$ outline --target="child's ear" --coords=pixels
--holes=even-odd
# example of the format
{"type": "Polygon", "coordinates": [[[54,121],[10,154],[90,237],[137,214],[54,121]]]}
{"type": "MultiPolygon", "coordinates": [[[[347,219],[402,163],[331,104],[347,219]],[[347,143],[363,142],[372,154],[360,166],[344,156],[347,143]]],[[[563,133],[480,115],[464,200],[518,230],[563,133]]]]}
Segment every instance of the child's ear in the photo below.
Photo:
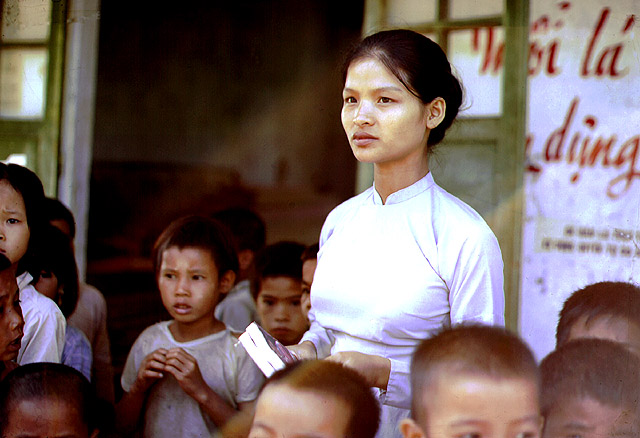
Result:
{"type": "Polygon", "coordinates": [[[399,424],[399,428],[404,438],[425,438],[425,435],[421,428],[412,418],[407,418],[402,420],[399,424]]]}
{"type": "Polygon", "coordinates": [[[225,294],[229,292],[233,287],[235,283],[236,274],[232,270],[228,270],[220,277],[219,282],[219,291],[221,294],[225,294]]]}

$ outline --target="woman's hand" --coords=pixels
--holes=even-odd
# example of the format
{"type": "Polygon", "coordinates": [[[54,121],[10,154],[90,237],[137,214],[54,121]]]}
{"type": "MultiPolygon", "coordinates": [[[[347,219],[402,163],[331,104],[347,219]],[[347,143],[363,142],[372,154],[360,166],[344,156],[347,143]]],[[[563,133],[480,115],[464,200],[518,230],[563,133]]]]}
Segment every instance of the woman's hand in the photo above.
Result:
{"type": "Polygon", "coordinates": [[[371,386],[386,390],[388,384],[391,368],[391,364],[390,360],[381,356],[371,355],[353,351],[345,351],[334,354],[326,359],[328,360],[343,364],[345,366],[353,369],[361,374],[371,386]]]}
{"type": "Polygon", "coordinates": [[[287,347],[293,354],[298,360],[304,360],[317,359],[317,352],[315,347],[313,343],[309,341],[305,341],[299,344],[287,346],[287,347]]]}

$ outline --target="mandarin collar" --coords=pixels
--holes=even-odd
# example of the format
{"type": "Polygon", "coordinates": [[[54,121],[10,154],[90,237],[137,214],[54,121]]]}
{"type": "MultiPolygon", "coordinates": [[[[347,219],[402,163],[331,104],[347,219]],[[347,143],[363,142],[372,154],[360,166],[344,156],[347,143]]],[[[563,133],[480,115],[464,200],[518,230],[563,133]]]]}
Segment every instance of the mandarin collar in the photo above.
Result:
{"type": "MultiPolygon", "coordinates": [[[[399,190],[389,195],[384,205],[397,204],[408,200],[422,193],[435,184],[432,174],[429,172],[424,177],[407,187],[399,190]]],[[[374,183],[373,190],[373,201],[374,205],[383,205],[381,197],[376,190],[374,183]]]]}

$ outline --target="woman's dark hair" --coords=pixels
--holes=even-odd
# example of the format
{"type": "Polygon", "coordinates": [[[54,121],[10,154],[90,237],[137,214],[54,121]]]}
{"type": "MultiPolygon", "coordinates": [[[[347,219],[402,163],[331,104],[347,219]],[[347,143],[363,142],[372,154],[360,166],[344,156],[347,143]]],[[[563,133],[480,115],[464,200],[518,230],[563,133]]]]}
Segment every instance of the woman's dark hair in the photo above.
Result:
{"type": "Polygon", "coordinates": [[[76,262],[72,245],[70,238],[63,232],[59,229],[51,225],[46,225],[42,236],[37,245],[35,256],[37,263],[40,268],[40,272],[33,273],[35,283],[43,272],[48,274],[53,273],[56,277],[58,281],[58,285],[63,288],[63,294],[59,301],[56,301],[65,317],[68,318],[73,312],[77,304],[79,293],[79,282],[76,262]]]}
{"type": "Polygon", "coordinates": [[[189,216],[175,220],[163,231],[156,241],[153,250],[153,258],[156,277],[159,273],[164,251],[172,247],[180,249],[191,248],[201,249],[210,253],[220,276],[229,271],[238,272],[238,259],[233,238],[227,228],[219,222],[213,219],[197,216],[189,216]]]}
{"type": "Polygon", "coordinates": [[[432,102],[437,96],[443,98],[446,103],[446,110],[444,119],[437,127],[431,130],[427,143],[428,146],[434,146],[443,140],[446,131],[451,125],[457,115],[463,99],[463,93],[461,83],[452,73],[451,66],[444,52],[440,46],[427,37],[419,33],[404,29],[398,29],[379,32],[367,37],[358,44],[348,55],[343,66],[343,81],[346,80],[348,69],[352,63],[364,58],[373,58],[379,60],[408,90],[425,104],[432,102]]]}
{"type": "Polygon", "coordinates": [[[86,425],[90,435],[97,427],[97,411],[95,394],[91,385],[81,373],[70,367],[62,364],[41,362],[33,363],[18,367],[7,375],[5,379],[0,383],[0,433],[6,427],[11,411],[17,407],[20,402],[28,400],[59,399],[73,405],[86,425]]]}
{"type": "Polygon", "coordinates": [[[45,197],[42,183],[36,174],[27,168],[16,164],[8,164],[0,163],[0,182],[5,181],[15,190],[21,195],[25,206],[25,210],[30,234],[29,244],[26,253],[19,262],[17,272],[18,275],[28,270],[31,274],[36,274],[39,270],[33,259],[34,247],[40,237],[45,220],[42,212],[43,204],[45,197]]]}

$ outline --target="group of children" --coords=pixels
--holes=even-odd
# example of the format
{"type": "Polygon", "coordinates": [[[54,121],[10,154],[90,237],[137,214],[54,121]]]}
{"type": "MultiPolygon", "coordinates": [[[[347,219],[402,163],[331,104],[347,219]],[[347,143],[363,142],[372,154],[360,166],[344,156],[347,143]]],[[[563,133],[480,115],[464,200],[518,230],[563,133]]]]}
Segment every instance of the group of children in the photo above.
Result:
{"type": "MultiPolygon", "coordinates": [[[[640,437],[640,359],[636,354],[637,331],[640,327],[640,289],[627,283],[602,282],[578,291],[565,303],[558,327],[558,346],[538,365],[526,344],[516,335],[503,328],[473,324],[449,328],[422,342],[414,353],[411,366],[411,386],[412,396],[411,417],[401,421],[398,426],[403,438],[557,438],[640,437]]],[[[347,369],[326,361],[312,361],[305,363],[297,363],[275,374],[265,383],[249,427],[249,438],[288,438],[300,436],[374,438],[378,429],[379,413],[376,402],[361,377],[347,369]]],[[[237,427],[226,436],[239,436],[237,427]]]]}
{"type": "MultiPolygon", "coordinates": [[[[148,437],[248,436],[252,438],[296,436],[374,438],[378,430],[380,407],[366,381],[356,372],[331,361],[301,361],[265,379],[236,338],[254,319],[285,346],[297,343],[308,328],[309,294],[319,247],[284,241],[266,246],[264,222],[252,212],[237,208],[216,213],[213,218],[190,216],[176,220],[163,231],[153,247],[154,272],[162,303],[172,318],[144,329],[130,350],[122,376],[123,397],[115,404],[115,431],[123,436],[138,434],[148,437]]],[[[405,438],[448,437],[554,438],[576,436],[640,435],[640,288],[628,283],[604,282],[591,285],[574,293],[563,306],[557,330],[557,348],[538,365],[525,343],[506,329],[477,325],[463,325],[446,329],[421,343],[414,355],[411,369],[412,415],[396,426],[405,438]]],[[[96,339],[104,337],[100,329],[84,331],[82,321],[72,323],[84,297],[92,296],[79,280],[73,254],[73,224],[45,204],[42,186],[33,173],[19,166],[1,164],[0,173],[0,380],[0,437],[53,436],[94,437],[100,428],[110,428],[104,420],[104,405],[113,405],[113,391],[100,392],[96,380],[96,361],[105,361],[104,344],[96,356],[96,339]]]]}

